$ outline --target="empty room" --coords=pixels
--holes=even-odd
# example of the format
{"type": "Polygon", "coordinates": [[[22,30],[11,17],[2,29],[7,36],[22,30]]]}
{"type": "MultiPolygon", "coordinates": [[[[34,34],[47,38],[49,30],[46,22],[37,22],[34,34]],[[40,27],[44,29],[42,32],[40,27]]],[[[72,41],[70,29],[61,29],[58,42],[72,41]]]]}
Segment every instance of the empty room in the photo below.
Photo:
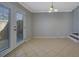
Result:
{"type": "Polygon", "coordinates": [[[79,57],[79,2],[0,2],[0,57],[79,57]]]}

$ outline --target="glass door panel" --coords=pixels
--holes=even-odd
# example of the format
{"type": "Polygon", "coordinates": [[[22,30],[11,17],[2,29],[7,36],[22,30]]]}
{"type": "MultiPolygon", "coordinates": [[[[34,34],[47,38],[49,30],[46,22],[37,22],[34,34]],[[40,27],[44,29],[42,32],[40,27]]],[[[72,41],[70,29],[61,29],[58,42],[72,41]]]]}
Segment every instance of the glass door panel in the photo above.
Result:
{"type": "Polygon", "coordinates": [[[17,42],[19,42],[23,40],[23,14],[17,12],[16,14],[16,18],[17,28],[17,42]]]}
{"type": "Polygon", "coordinates": [[[2,5],[0,5],[0,52],[4,50],[9,48],[9,33],[10,29],[9,26],[10,28],[9,23],[10,13],[10,9],[2,5]]]}

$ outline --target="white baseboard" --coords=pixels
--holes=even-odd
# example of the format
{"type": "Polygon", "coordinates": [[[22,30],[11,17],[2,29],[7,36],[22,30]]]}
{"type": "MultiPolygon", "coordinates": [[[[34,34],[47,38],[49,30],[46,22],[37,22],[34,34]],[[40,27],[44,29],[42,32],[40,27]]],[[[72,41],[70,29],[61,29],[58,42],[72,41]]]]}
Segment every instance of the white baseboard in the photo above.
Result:
{"type": "Polygon", "coordinates": [[[29,38],[25,39],[25,43],[26,42],[32,39],[32,37],[27,37],[29,38]]]}
{"type": "Polygon", "coordinates": [[[67,38],[67,36],[34,36],[31,38],[67,38]]]}

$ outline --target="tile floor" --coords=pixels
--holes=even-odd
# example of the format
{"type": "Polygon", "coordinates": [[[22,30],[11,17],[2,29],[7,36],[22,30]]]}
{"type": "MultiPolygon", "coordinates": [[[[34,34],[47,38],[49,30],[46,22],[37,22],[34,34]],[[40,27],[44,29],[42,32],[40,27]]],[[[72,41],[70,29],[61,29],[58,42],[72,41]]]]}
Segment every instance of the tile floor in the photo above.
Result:
{"type": "Polygon", "coordinates": [[[76,43],[71,40],[67,38],[34,38],[29,41],[24,43],[20,46],[13,50],[13,51],[6,55],[6,57],[79,57],[79,43],[76,43]]]}

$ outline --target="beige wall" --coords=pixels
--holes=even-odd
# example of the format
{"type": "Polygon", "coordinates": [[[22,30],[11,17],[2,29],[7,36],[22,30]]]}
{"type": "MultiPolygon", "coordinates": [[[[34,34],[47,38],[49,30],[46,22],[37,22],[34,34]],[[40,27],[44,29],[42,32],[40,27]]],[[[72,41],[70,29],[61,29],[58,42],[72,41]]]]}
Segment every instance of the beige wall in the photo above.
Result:
{"type": "Polygon", "coordinates": [[[39,37],[43,36],[47,37],[51,37],[56,36],[54,37],[61,36],[66,36],[70,34],[71,32],[72,34],[72,15],[73,14],[64,12],[60,12],[58,13],[37,13],[33,14],[32,19],[33,17],[32,23],[33,21],[32,26],[33,30],[32,31],[33,37],[39,37]]]}
{"type": "Polygon", "coordinates": [[[78,7],[72,11],[73,17],[73,21],[72,26],[73,24],[73,30],[72,28],[74,34],[75,33],[79,33],[79,7],[78,7]]]}

